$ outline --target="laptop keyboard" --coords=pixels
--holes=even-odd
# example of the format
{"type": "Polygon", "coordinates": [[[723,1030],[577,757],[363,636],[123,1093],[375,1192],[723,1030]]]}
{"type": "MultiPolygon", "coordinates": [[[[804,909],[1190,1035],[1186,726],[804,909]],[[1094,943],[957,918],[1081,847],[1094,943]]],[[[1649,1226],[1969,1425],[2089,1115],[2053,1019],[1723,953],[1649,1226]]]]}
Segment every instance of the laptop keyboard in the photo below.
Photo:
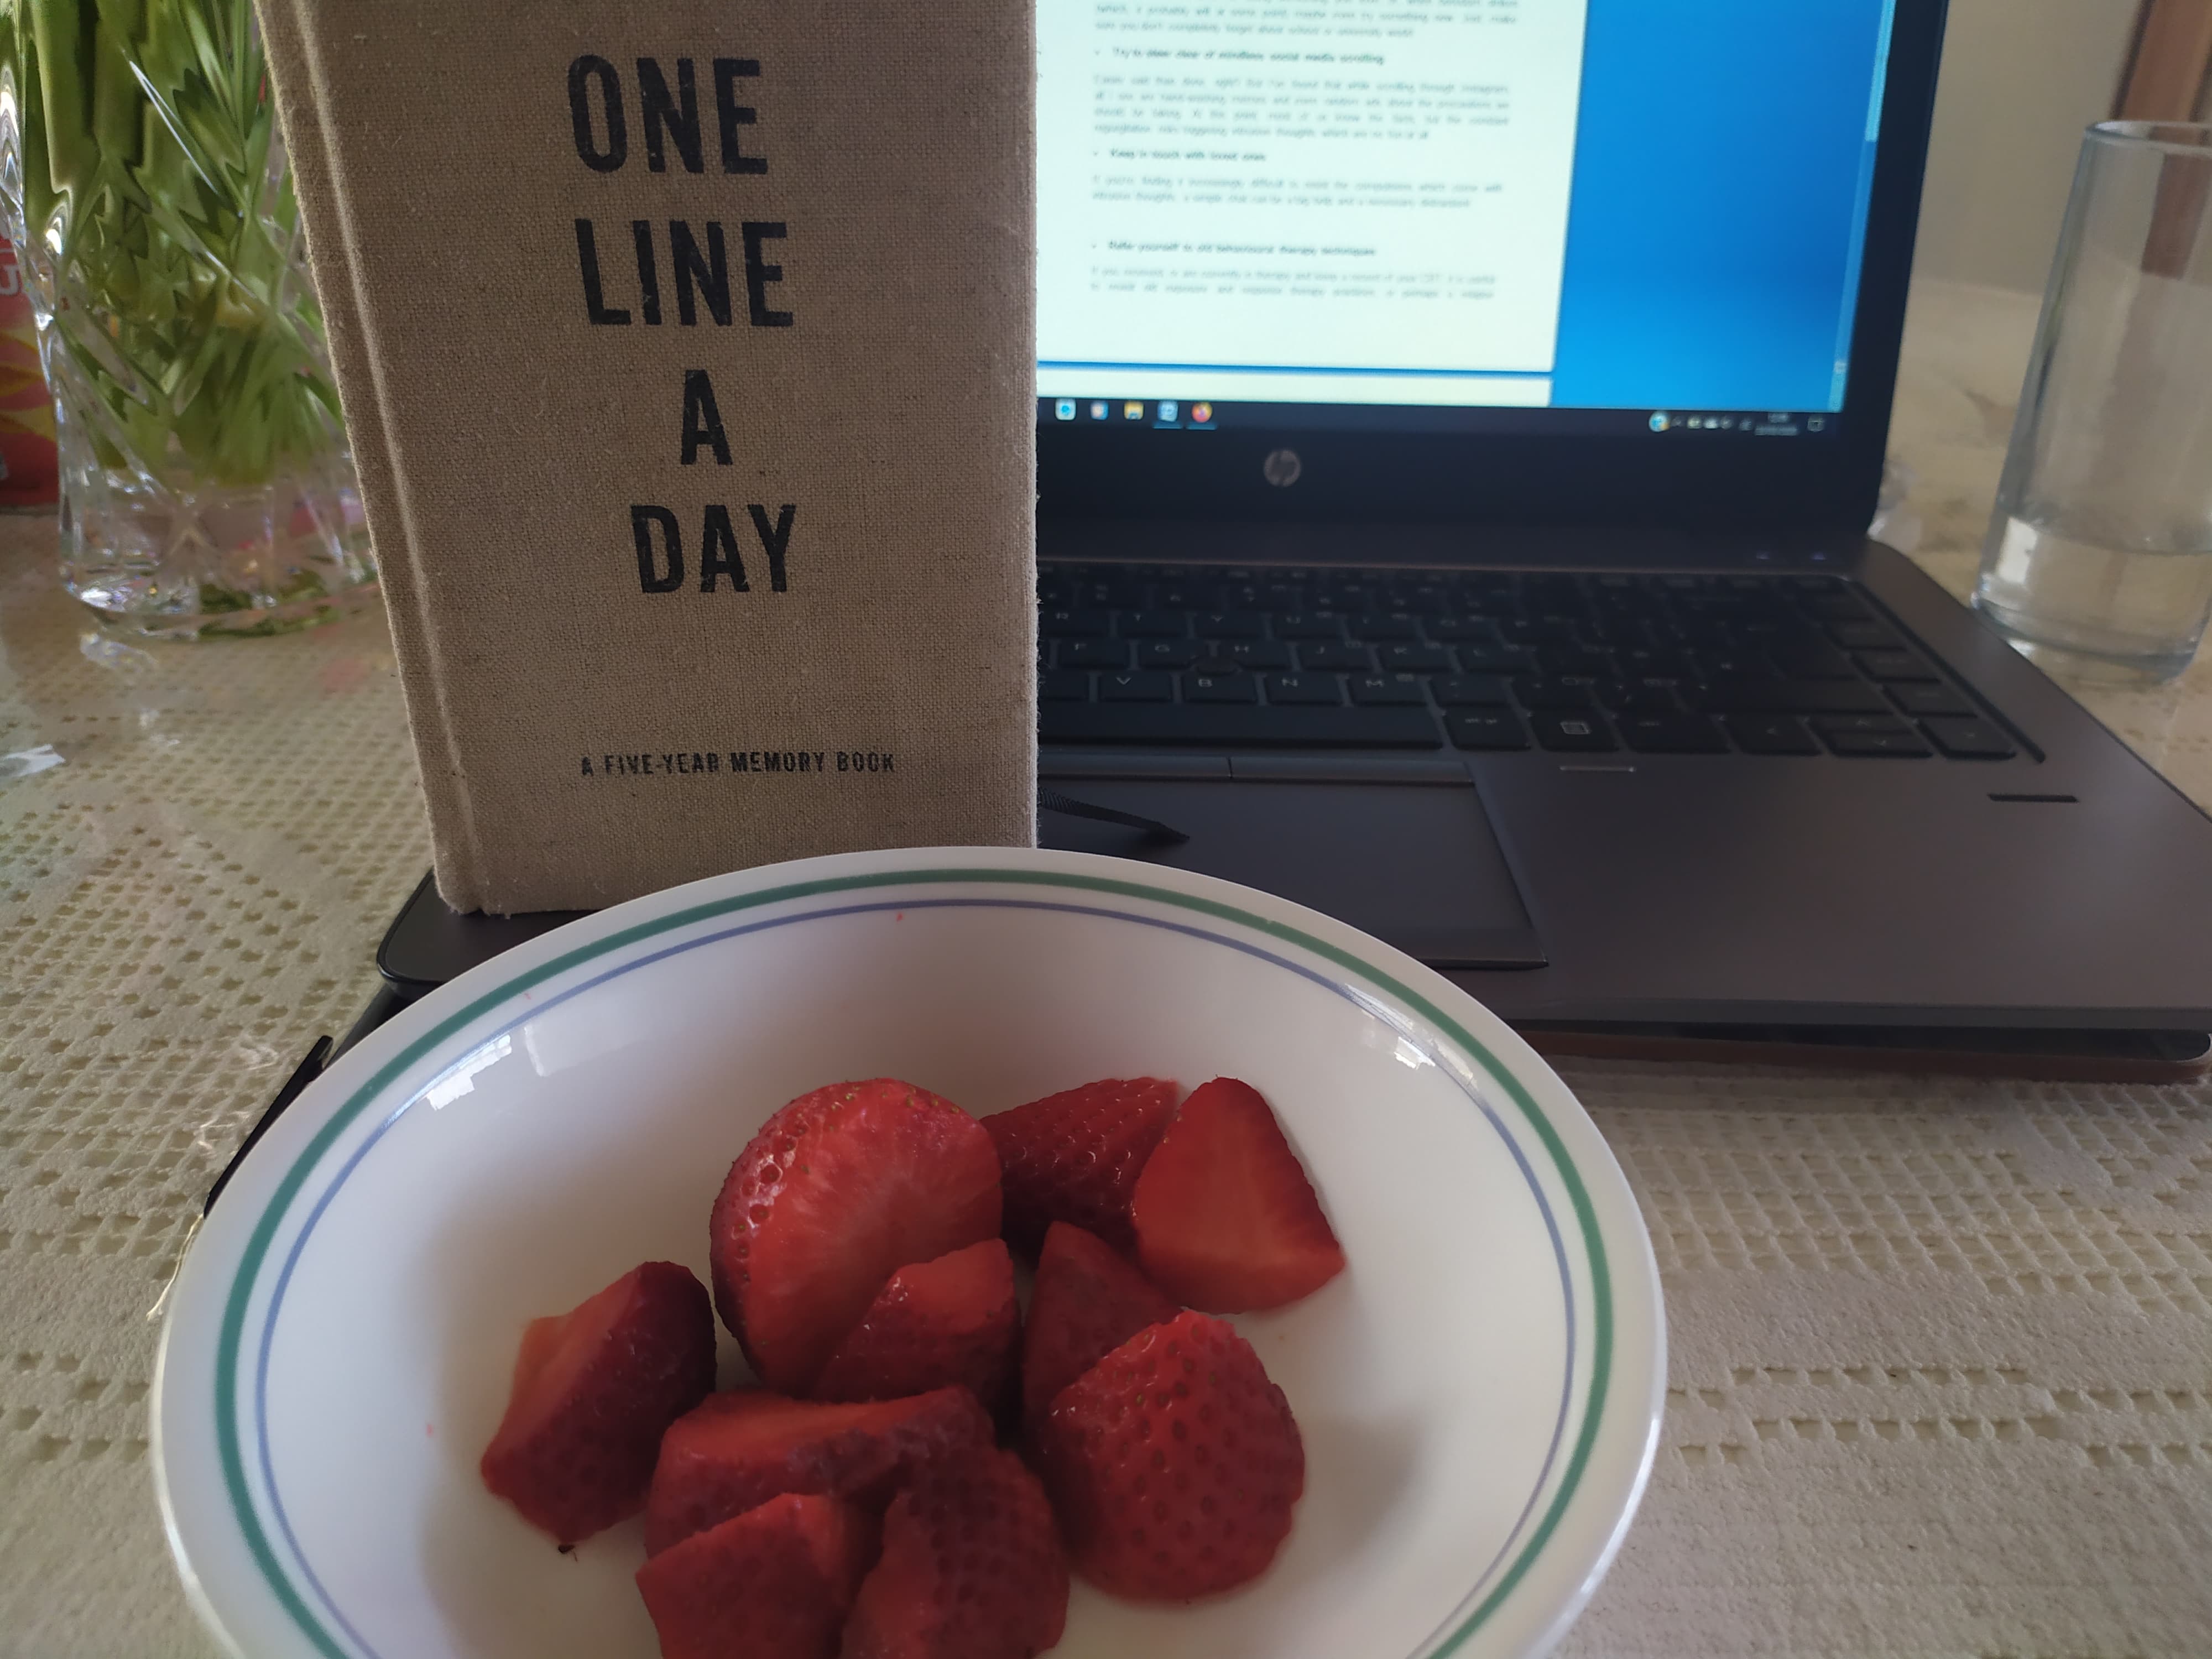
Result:
{"type": "Polygon", "coordinates": [[[1045,743],[1634,752],[1996,761],[2014,757],[2018,744],[1953,677],[1840,577],[1282,569],[1048,563],[1040,568],[1040,736],[1045,743]]]}

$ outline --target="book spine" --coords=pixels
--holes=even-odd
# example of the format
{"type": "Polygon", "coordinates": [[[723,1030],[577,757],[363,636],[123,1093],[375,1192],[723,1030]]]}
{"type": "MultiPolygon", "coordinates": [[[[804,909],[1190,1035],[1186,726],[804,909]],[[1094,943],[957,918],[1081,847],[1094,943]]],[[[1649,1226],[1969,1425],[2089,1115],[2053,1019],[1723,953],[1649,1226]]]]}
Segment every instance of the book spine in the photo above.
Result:
{"type": "Polygon", "coordinates": [[[308,0],[255,0],[279,117],[300,210],[380,575],[432,832],[434,876],[441,898],[456,911],[480,909],[488,887],[446,686],[433,606],[416,556],[404,483],[386,428],[370,307],[356,285],[347,205],[350,192],[321,120],[325,70],[314,48],[315,31],[298,9],[308,0]]]}

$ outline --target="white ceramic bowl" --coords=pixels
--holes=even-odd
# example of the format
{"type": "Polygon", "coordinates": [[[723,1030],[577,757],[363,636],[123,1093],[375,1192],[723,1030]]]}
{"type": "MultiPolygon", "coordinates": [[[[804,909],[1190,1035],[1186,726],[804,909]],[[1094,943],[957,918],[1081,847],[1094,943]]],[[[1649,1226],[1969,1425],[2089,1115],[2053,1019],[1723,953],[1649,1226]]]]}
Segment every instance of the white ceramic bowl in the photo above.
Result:
{"type": "MultiPolygon", "coordinates": [[[[1633,1199],[1601,1139],[1562,1083],[1500,1020],[1413,960],[1320,915],[1232,884],[1113,860],[1007,849],[927,849],[831,857],[738,873],[625,903],[500,957],[404,1012],[341,1060],[278,1120],[223,1193],[174,1285],[154,1401],[155,1467],[172,1546],[198,1609],[235,1652],[257,1659],[653,1658],[657,1644],[630,1577],[643,1553],[635,1521],[562,1555],[479,1485],[476,1461],[501,1416],[520,1329],[653,1257],[706,1268],[707,1212],[731,1160],[774,1108],[823,1082],[896,1074],[984,1115],[1103,1075],[1241,1076],[1269,1097],[1305,1162],[1348,1255],[1348,1272],[1292,1309],[1237,1320],[1291,1401],[1306,1443],[1309,1483],[1283,1553],[1255,1584],[1187,1609],[1130,1606],[1078,1584],[1060,1649],[1066,1659],[1384,1659],[1537,1654],[1565,1630],[1611,1561],[1648,1474],[1662,1402],[1663,1329],[1655,1264],[1633,1199]]],[[[724,1383],[742,1373],[726,1338],[724,1383]]]]}

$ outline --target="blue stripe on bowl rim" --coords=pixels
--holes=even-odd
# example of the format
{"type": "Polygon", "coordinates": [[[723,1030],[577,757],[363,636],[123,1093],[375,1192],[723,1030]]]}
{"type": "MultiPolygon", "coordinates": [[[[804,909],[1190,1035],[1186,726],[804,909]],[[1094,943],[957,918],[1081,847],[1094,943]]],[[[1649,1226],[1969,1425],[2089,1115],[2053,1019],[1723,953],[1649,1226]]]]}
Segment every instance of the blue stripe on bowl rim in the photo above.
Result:
{"type": "MultiPolygon", "coordinates": [[[[658,936],[750,909],[812,897],[892,886],[994,885],[1065,889],[1140,900],[1211,917],[1292,945],[1366,981],[1415,1013],[1479,1063],[1519,1111],[1545,1152],[1572,1210],[1589,1274],[1592,1336],[1586,1408],[1553,1498],[1518,1553],[1481,1598],[1443,1638],[1423,1644],[1427,1659],[1446,1659],[1485,1625],[1530,1571],[1557,1530],[1588,1468],[1610,1390],[1615,1338],[1611,1267],[1593,1200],[1558,1130],[1517,1077],[1487,1047],[1429,999],[1356,955],[1297,928],[1215,900],[1127,880],[1060,872],[978,866],[884,871],[799,882],[709,901],[624,927],[505,979],[445,1018],[395,1055],[337,1107],[279,1180],[246,1240],[224,1302],[216,1354],[215,1403],[218,1458],[234,1519],[275,1600],[325,1659],[356,1659],[322,1624],[287,1573],[259,1517],[248,1480],[240,1419],[247,1398],[239,1385],[249,1307],[275,1238],[315,1168],[372,1102],[429,1053],[507,1000],[599,958],[658,936]]],[[[1322,980],[1355,1000],[1369,1001],[1353,989],[1322,980]]],[[[1119,912],[1093,912],[1127,921],[1155,921],[1119,912]]],[[[1201,936],[1249,951],[1237,941],[1204,933],[1201,936]]],[[[1321,978],[1296,964],[1271,958],[1310,978],[1321,978]]],[[[264,1319],[273,1328],[275,1297],[264,1319]]],[[[365,1146],[343,1167],[353,1168],[365,1146]]]]}

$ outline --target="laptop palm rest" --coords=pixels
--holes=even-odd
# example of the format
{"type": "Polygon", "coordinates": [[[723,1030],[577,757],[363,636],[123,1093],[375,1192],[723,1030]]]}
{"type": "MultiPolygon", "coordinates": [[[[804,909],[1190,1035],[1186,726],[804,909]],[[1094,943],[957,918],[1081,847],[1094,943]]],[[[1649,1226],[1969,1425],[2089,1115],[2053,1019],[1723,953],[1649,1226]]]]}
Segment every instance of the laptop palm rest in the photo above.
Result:
{"type": "Polygon", "coordinates": [[[1076,805],[1102,808],[1170,826],[1189,838],[1171,845],[1140,829],[1048,809],[1040,813],[1040,841],[1048,848],[1130,858],[1241,882],[1333,915],[1437,968],[1516,969],[1542,967],[1547,962],[1474,787],[1463,772],[1419,782],[1232,779],[1225,764],[1214,778],[1155,779],[1068,775],[1047,767],[1048,787],[1076,805]]]}

